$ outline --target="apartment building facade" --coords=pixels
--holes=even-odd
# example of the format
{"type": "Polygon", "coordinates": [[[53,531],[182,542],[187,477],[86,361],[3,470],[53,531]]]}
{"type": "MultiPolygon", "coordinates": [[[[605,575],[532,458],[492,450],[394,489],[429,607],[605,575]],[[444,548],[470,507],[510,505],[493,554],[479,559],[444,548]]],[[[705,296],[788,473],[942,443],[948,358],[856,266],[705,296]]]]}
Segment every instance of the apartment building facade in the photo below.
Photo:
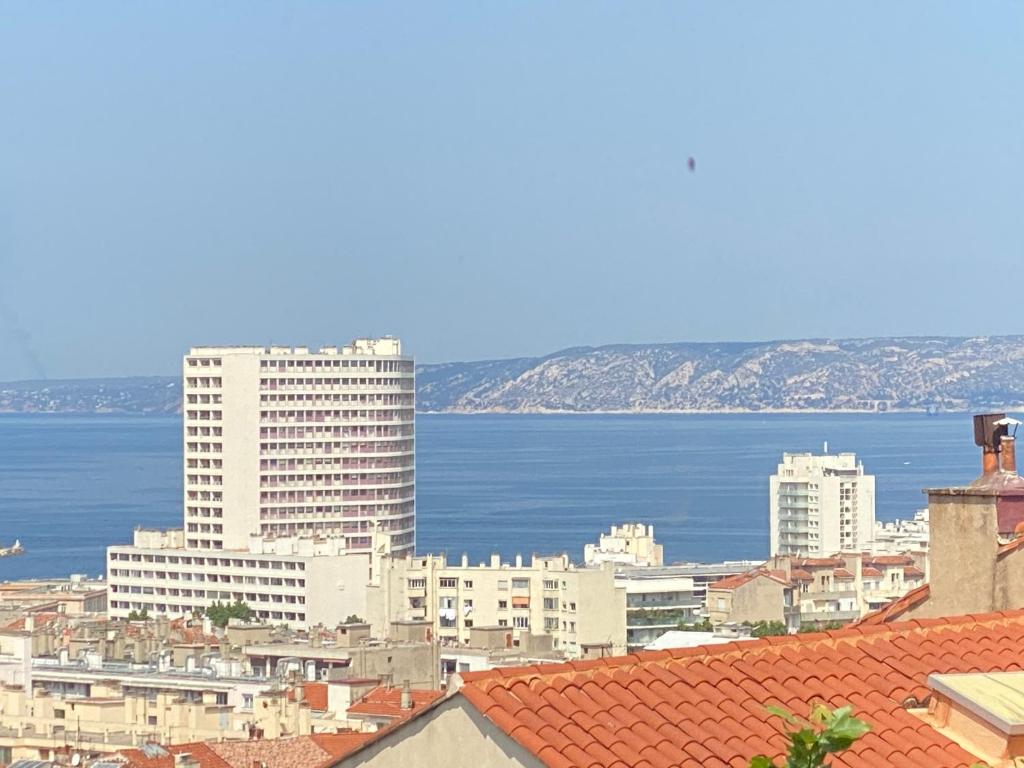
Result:
{"type": "Polygon", "coordinates": [[[874,535],[875,523],[875,478],[865,472],[853,453],[814,455],[807,453],[785,453],[776,473],[770,477],[770,555],[788,555],[806,557],[823,557],[836,552],[865,550],[874,535]]]}
{"type": "Polygon", "coordinates": [[[459,564],[450,564],[444,555],[387,558],[380,561],[379,585],[369,588],[368,617],[378,637],[388,633],[395,622],[430,621],[432,635],[444,646],[469,646],[474,629],[490,628],[503,630],[507,647],[549,648],[571,658],[624,652],[626,647],[626,590],[616,585],[612,567],[576,568],[565,554],[551,557],[534,556],[527,565],[520,556],[512,563],[502,563],[496,554],[489,563],[470,566],[465,556],[459,564]],[[538,638],[551,641],[546,646],[538,638]]]}
{"type": "Polygon", "coordinates": [[[263,619],[302,627],[314,623],[335,624],[351,613],[361,613],[375,536],[384,536],[392,554],[412,553],[415,545],[414,363],[395,338],[357,339],[348,345],[311,351],[304,347],[194,347],[183,361],[183,429],[184,475],[183,528],[164,532],[136,531],[133,545],[108,548],[109,615],[120,618],[142,609],[153,615],[186,616],[217,601],[243,600],[263,619]]]}

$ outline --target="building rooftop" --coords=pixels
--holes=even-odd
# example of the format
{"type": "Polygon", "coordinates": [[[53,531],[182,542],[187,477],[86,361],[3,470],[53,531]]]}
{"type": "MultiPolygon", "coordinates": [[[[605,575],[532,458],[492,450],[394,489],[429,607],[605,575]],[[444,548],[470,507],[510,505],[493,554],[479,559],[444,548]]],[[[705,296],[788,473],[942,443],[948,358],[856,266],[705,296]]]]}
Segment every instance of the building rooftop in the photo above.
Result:
{"type": "Polygon", "coordinates": [[[408,709],[402,709],[401,704],[402,689],[395,687],[378,687],[365,694],[359,701],[348,707],[347,715],[385,717],[396,719],[406,719],[444,695],[444,691],[436,690],[420,690],[414,689],[410,691],[412,706],[408,709]]]}
{"type": "Polygon", "coordinates": [[[882,765],[923,767],[971,765],[979,759],[918,716],[931,693],[929,675],[971,672],[1015,671],[1024,669],[1024,610],[975,616],[914,620],[877,627],[862,625],[836,631],[770,638],[696,648],[641,652],[630,656],[462,674],[459,693],[497,727],[549,766],[741,766],[760,753],[779,758],[788,747],[787,724],[767,713],[766,705],[777,705],[802,715],[817,701],[835,707],[848,704],[873,730],[831,761],[838,766],[873,768],[882,765]]]}

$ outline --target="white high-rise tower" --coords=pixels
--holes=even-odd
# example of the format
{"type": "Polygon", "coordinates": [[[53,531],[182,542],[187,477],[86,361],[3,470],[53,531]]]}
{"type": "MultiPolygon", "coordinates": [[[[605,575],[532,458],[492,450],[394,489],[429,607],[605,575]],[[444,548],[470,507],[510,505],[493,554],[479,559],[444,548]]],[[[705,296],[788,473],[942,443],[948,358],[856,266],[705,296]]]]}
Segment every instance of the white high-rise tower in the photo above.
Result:
{"type": "Polygon", "coordinates": [[[875,509],[875,477],[866,474],[853,453],[817,456],[807,453],[784,453],[782,462],[770,480],[770,540],[771,555],[792,555],[812,557],[825,557],[841,552],[864,551],[874,535],[875,509]]]}
{"type": "Polygon", "coordinates": [[[318,349],[275,347],[195,347],[185,356],[183,368],[184,528],[170,531],[135,530],[134,545],[108,548],[109,615],[126,617],[132,610],[180,617],[214,603],[238,600],[249,604],[259,618],[302,626],[320,622],[332,624],[352,613],[363,615],[373,555],[413,553],[415,541],[414,361],[403,354],[398,339],[359,339],[346,346],[318,349]]]}

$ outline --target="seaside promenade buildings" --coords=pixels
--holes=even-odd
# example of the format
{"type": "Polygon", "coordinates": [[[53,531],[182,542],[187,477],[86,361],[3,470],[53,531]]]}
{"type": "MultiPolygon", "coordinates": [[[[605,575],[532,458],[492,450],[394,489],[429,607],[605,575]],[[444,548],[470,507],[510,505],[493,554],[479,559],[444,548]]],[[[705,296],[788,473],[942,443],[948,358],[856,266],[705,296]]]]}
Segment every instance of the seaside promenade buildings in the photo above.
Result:
{"type": "Polygon", "coordinates": [[[853,453],[817,456],[809,453],[785,453],[776,473],[770,477],[770,554],[809,557],[824,557],[839,552],[864,551],[873,536],[875,528],[875,478],[866,474],[853,453]]]}
{"type": "Polygon", "coordinates": [[[370,559],[375,534],[384,535],[392,555],[412,554],[415,543],[414,364],[394,338],[358,339],[346,346],[312,350],[302,347],[195,347],[183,358],[184,527],[168,531],[137,530],[133,545],[108,548],[109,613],[113,617],[126,617],[133,611],[154,615],[187,616],[216,602],[243,601],[262,619],[300,627],[321,623],[332,626],[351,614],[365,612],[365,586],[370,577],[370,559]]]}

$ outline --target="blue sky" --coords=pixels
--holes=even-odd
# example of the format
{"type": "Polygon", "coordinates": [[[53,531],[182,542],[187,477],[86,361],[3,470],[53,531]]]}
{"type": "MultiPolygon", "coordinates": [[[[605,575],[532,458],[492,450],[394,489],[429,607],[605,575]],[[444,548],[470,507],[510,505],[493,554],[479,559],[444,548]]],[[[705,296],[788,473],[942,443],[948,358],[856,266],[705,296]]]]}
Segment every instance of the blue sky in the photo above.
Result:
{"type": "Polygon", "coordinates": [[[1021,331],[1013,313],[997,309],[1022,264],[1021,205],[1024,197],[1024,3],[656,3],[318,3],[24,3],[0,9],[0,379],[175,372],[189,343],[336,343],[354,335],[396,333],[423,362],[541,354],[571,345],[629,342],[919,334],[971,335],[1021,331]]]}

